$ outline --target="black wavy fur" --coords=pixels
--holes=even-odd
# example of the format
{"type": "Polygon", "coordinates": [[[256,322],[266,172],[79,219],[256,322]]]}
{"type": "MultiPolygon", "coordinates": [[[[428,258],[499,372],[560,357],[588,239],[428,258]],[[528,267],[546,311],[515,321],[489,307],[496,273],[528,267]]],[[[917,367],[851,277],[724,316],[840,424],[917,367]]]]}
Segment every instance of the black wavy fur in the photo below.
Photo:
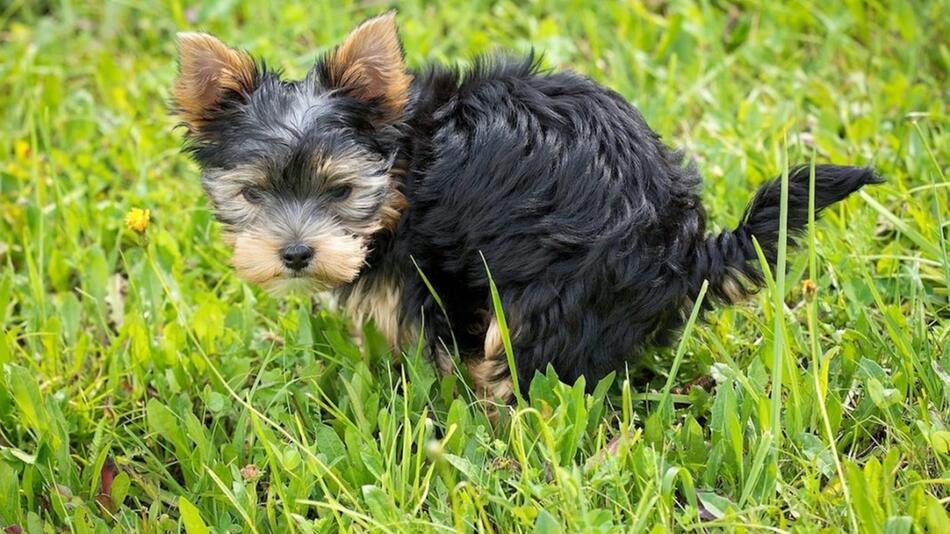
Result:
{"type": "MultiPolygon", "coordinates": [[[[447,338],[451,326],[464,356],[481,357],[481,311],[490,310],[487,278],[479,253],[484,254],[514,332],[513,342],[521,385],[526,386],[535,373],[552,364],[563,380],[571,382],[584,375],[589,387],[647,347],[666,344],[679,327],[704,278],[710,279],[711,295],[724,303],[739,297],[730,287],[747,293],[763,282],[751,236],[755,236],[771,264],[775,261],[779,208],[779,181],[768,182],[758,191],[738,229],[706,238],[705,215],[699,194],[701,177],[692,165],[686,165],[682,154],[665,146],[636,110],[619,95],[573,73],[541,74],[531,56],[521,61],[482,59],[467,73],[435,68],[418,77],[416,107],[407,124],[412,142],[404,148],[410,162],[405,189],[411,204],[396,232],[376,255],[404,268],[412,255],[447,305],[450,324],[446,323],[424,283],[407,271],[402,318],[414,322],[424,316],[429,341],[447,338]]],[[[816,207],[818,211],[877,179],[870,169],[819,164],[816,169],[816,207]]],[[[807,225],[808,167],[798,167],[789,173],[788,227],[793,234],[807,225]]]]}
{"type": "MultiPolygon", "coordinates": [[[[667,344],[681,326],[704,279],[709,279],[712,300],[729,303],[763,283],[752,239],[756,237],[771,264],[775,261],[779,211],[779,180],[768,182],[758,190],[738,228],[708,238],[698,170],[650,129],[639,112],[621,96],[575,73],[541,73],[532,55],[522,59],[481,58],[467,71],[434,66],[415,73],[409,106],[400,122],[373,129],[379,103],[358,101],[343,94],[326,98],[314,120],[313,133],[297,132],[301,145],[276,145],[263,134],[275,130],[305,83],[321,94],[320,66],[303,82],[283,82],[262,68],[255,94],[235,100],[189,149],[203,166],[225,166],[262,157],[279,167],[284,154],[313,148],[304,141],[318,137],[321,146],[354,145],[400,164],[394,179],[409,202],[394,230],[379,232],[360,278],[370,284],[395,279],[401,283],[400,323],[406,328],[422,325],[432,354],[454,336],[464,360],[480,360],[492,307],[482,254],[500,291],[510,327],[520,382],[525,390],[534,374],[551,364],[565,382],[584,376],[590,386],[649,347],[667,344]],[[446,307],[444,315],[415,267],[426,274],[446,307]]],[[[819,164],[816,171],[816,209],[821,210],[878,179],[870,169],[819,164]]],[[[800,166],[789,171],[788,226],[793,236],[807,224],[809,168],[800,166]]],[[[494,379],[505,380],[507,369],[501,365],[494,379]]]]}

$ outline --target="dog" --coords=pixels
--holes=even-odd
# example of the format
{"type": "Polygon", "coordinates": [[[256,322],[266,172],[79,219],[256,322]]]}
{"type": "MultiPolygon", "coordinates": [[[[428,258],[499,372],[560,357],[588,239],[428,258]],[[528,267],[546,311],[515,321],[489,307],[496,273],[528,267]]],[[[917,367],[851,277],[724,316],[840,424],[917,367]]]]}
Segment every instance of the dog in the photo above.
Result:
{"type": "MultiPolygon", "coordinates": [[[[316,63],[302,80],[288,81],[247,54],[203,33],[178,34],[179,74],[173,89],[173,107],[186,131],[185,149],[201,167],[203,187],[233,252],[232,264],[240,276],[273,292],[291,288],[333,291],[357,326],[372,321],[394,349],[422,335],[429,356],[442,373],[452,372],[455,348],[482,399],[512,402],[514,391],[498,318],[494,314],[489,273],[500,295],[522,393],[535,373],[551,365],[566,383],[584,376],[588,387],[648,349],[669,344],[708,280],[706,306],[738,302],[764,284],[754,240],[771,266],[776,262],[780,212],[780,179],[759,187],[737,228],[709,237],[700,193],[701,175],[682,153],[665,145],[633,105],[616,93],[574,72],[543,72],[534,57],[481,57],[467,70],[431,65],[415,71],[406,67],[393,12],[365,21],[316,63]]],[[[869,168],[818,165],[814,167],[814,206],[816,213],[880,178],[869,168]]],[[[787,221],[791,244],[808,222],[810,167],[800,166],[788,170],[787,221]]]]}

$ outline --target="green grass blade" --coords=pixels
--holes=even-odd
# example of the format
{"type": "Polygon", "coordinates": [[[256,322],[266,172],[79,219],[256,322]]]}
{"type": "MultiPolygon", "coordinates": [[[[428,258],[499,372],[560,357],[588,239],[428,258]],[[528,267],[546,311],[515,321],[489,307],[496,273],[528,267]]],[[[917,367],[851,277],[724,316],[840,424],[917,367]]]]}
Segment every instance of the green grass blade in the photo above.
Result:
{"type": "Polygon", "coordinates": [[[485,268],[489,283],[490,292],[494,310],[494,316],[498,325],[503,344],[517,404],[521,408],[525,403],[521,391],[520,380],[515,360],[514,353],[500,295],[493,279],[488,265],[483,254],[482,261],[485,268]]]}

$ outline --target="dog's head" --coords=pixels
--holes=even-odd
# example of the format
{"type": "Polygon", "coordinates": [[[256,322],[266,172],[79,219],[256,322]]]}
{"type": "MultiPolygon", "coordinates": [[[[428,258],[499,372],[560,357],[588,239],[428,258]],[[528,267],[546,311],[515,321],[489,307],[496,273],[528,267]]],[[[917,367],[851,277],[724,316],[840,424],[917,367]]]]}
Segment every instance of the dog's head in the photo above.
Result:
{"type": "Polygon", "coordinates": [[[204,187],[234,253],[232,262],[240,276],[273,291],[300,283],[316,287],[336,287],[354,281],[363,266],[373,233],[395,226],[404,200],[393,178],[396,132],[408,106],[411,77],[406,71],[392,12],[365,22],[350,33],[342,44],[319,61],[302,81],[285,81],[246,54],[227,46],[211,35],[198,33],[178,34],[179,74],[173,93],[176,112],[187,130],[187,148],[202,169],[204,187]]]}

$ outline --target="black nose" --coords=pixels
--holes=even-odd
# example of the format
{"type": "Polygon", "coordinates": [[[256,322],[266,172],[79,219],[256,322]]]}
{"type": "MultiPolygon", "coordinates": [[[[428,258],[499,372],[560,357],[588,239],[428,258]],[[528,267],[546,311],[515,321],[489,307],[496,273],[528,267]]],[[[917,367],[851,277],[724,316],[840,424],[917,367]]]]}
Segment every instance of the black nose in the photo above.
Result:
{"type": "Polygon", "coordinates": [[[281,250],[280,254],[284,264],[287,268],[295,270],[300,270],[304,268],[308,265],[314,254],[313,249],[306,245],[297,243],[289,245],[281,250]]]}

